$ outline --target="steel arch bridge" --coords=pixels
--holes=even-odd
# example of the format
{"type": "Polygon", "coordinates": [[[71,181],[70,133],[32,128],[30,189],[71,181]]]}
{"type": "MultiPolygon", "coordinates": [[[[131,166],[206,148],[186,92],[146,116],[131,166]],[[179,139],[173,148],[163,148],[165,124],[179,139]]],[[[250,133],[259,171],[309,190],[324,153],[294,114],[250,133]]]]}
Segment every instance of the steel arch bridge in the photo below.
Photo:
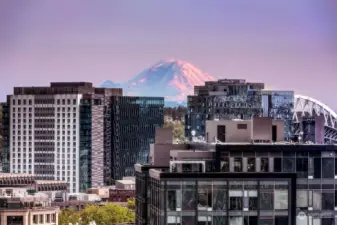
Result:
{"type": "Polygon", "coordinates": [[[317,100],[307,96],[299,95],[295,95],[294,98],[293,126],[293,131],[295,136],[302,138],[304,142],[310,141],[315,143],[315,128],[314,124],[320,119],[322,124],[324,122],[324,143],[337,143],[337,115],[331,108],[317,100]]]}

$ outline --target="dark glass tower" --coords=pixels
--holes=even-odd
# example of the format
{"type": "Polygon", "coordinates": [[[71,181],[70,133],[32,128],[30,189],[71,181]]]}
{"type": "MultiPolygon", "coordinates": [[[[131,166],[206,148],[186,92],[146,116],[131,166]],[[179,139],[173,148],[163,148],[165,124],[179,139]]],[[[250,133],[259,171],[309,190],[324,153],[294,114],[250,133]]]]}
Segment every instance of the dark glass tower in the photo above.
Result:
{"type": "Polygon", "coordinates": [[[292,139],[293,138],[292,123],[292,119],[294,107],[294,92],[292,91],[274,91],[264,90],[262,93],[262,98],[263,116],[268,117],[275,119],[283,120],[285,125],[284,134],[286,140],[288,141],[292,139]]]}
{"type": "Polygon", "coordinates": [[[151,143],[154,143],[155,139],[155,131],[156,127],[162,127],[164,120],[163,110],[164,106],[164,97],[144,97],[114,96],[113,95],[111,103],[112,108],[111,115],[112,143],[111,141],[112,152],[110,165],[111,171],[111,179],[116,180],[120,179],[124,176],[130,176],[134,175],[134,164],[139,163],[143,164],[148,162],[149,148],[151,143]]]}
{"type": "Polygon", "coordinates": [[[10,119],[9,112],[9,108],[7,103],[1,103],[1,107],[0,108],[2,111],[2,117],[0,123],[1,123],[0,128],[0,132],[1,132],[0,136],[2,136],[2,141],[1,145],[2,145],[1,153],[2,171],[5,172],[9,172],[10,170],[10,160],[9,145],[10,141],[9,128],[9,117],[10,119]]]}

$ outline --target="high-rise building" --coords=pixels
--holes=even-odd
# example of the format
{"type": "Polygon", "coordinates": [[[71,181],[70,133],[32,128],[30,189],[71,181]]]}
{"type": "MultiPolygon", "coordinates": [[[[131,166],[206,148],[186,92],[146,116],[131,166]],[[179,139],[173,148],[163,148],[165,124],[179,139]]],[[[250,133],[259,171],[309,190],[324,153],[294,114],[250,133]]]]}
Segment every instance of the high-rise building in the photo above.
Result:
{"type": "Polygon", "coordinates": [[[292,91],[281,91],[263,90],[262,93],[262,100],[263,116],[265,117],[269,117],[275,119],[280,119],[284,121],[285,128],[284,131],[285,132],[284,136],[287,141],[291,140],[293,138],[292,123],[292,119],[294,107],[294,92],[292,91]]]}
{"type": "Polygon", "coordinates": [[[236,119],[251,119],[252,115],[262,116],[262,95],[261,91],[264,87],[264,83],[250,83],[240,79],[225,79],[223,80],[205,82],[205,86],[194,86],[194,96],[188,96],[188,110],[185,121],[185,137],[190,138],[193,136],[205,136],[205,121],[217,119],[221,120],[236,119]]]}
{"type": "Polygon", "coordinates": [[[155,142],[155,131],[157,127],[162,127],[164,123],[164,97],[140,97],[118,96],[113,96],[111,103],[111,133],[112,137],[111,144],[113,150],[110,161],[107,164],[107,168],[112,170],[108,171],[111,175],[109,179],[116,180],[120,179],[124,176],[134,175],[134,163],[147,163],[149,160],[149,145],[155,142]]]}
{"type": "Polygon", "coordinates": [[[95,170],[91,170],[89,175],[93,181],[90,185],[94,185],[103,179],[103,168],[104,146],[104,105],[101,100],[107,95],[122,95],[122,89],[108,89],[94,88],[91,83],[79,82],[77,83],[51,83],[50,87],[15,87],[13,95],[8,96],[7,106],[8,108],[8,135],[5,139],[9,140],[6,147],[8,147],[7,156],[9,160],[9,171],[12,173],[31,173],[36,175],[41,179],[63,180],[68,182],[70,192],[78,192],[80,188],[80,159],[84,151],[83,142],[91,146],[89,156],[92,164],[96,166],[95,170]],[[93,107],[85,119],[82,114],[82,101],[87,98],[87,95],[92,96],[93,107]],[[92,135],[89,140],[85,139],[83,133],[87,134],[84,125],[88,117],[91,122],[91,131],[88,135],[92,135]]]}

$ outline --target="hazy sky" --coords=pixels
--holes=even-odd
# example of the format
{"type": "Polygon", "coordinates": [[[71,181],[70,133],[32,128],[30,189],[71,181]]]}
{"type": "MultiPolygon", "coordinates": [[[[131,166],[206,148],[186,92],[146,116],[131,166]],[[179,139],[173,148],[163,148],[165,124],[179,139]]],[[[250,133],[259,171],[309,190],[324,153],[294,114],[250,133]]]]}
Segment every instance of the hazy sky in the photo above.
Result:
{"type": "Polygon", "coordinates": [[[30,86],[47,85],[51,81],[90,81],[98,85],[108,79],[117,82],[124,81],[136,75],[144,69],[162,59],[175,57],[190,62],[202,70],[220,78],[242,78],[252,81],[260,81],[276,89],[293,89],[300,94],[309,95],[322,101],[337,110],[336,92],[337,76],[337,0],[175,0],[54,0],[39,1],[29,0],[22,1],[0,0],[0,100],[4,100],[6,94],[11,94],[13,86],[30,86]]]}

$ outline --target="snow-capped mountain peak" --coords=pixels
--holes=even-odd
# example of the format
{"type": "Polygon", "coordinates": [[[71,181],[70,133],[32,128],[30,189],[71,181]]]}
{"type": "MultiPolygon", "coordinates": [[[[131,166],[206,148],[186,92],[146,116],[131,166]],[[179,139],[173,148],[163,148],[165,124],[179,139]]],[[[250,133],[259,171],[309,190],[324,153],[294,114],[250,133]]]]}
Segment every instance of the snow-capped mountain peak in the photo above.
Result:
{"type": "Polygon", "coordinates": [[[207,81],[215,80],[215,78],[208,74],[203,72],[192,64],[178,59],[171,58],[160,61],[145,70],[135,77],[124,84],[124,93],[128,95],[151,96],[158,96],[165,97],[165,101],[186,102],[187,96],[193,94],[194,86],[203,85],[207,81]]]}

